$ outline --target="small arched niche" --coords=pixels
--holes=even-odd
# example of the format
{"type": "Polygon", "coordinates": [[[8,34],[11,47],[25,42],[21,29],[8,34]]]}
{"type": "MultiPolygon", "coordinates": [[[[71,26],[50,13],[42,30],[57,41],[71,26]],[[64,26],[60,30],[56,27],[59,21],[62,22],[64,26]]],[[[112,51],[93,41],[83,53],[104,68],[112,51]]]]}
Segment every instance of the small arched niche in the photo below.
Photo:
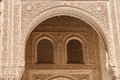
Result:
{"type": "Polygon", "coordinates": [[[67,46],[67,63],[69,64],[74,63],[78,63],[83,64],[84,60],[83,62],[83,50],[82,45],[80,41],[76,39],[72,39],[68,41],[67,46]]]}
{"type": "Polygon", "coordinates": [[[51,63],[53,63],[53,45],[51,41],[47,39],[44,39],[40,40],[37,44],[37,64],[51,63]]]}
{"type": "MultiPolygon", "coordinates": [[[[66,15],[62,15],[60,16],[56,16],[49,18],[38,25],[36,27],[31,33],[27,41],[26,48],[25,57],[26,65],[26,69],[25,73],[30,73],[23,76],[25,76],[24,79],[27,76],[36,75],[32,73],[36,73],[41,76],[41,74],[39,74],[40,70],[47,70],[49,69],[57,71],[58,70],[71,70],[71,69],[75,70],[79,70],[83,71],[86,70],[90,70],[93,72],[87,75],[95,75],[93,76],[92,76],[92,80],[110,80],[110,77],[107,71],[106,64],[106,51],[102,37],[99,35],[97,31],[92,28],[92,26],[91,26],[82,20],[78,19],[78,18],[66,15]],[[41,63],[37,64],[32,61],[36,58],[35,56],[35,52],[34,50],[35,48],[32,43],[33,43],[34,39],[39,35],[43,34],[41,37],[41,38],[46,36],[44,34],[52,35],[52,42],[54,42],[54,48],[52,44],[49,40],[48,42],[48,46],[42,48],[44,48],[43,50],[51,50],[46,53],[45,53],[47,57],[51,59],[48,59],[45,56],[44,59],[43,63],[48,61],[50,63],[48,64],[41,64],[41,63]],[[72,35],[68,38],[67,48],[65,46],[66,42],[64,42],[64,38],[65,38],[70,34],[76,34],[81,37],[78,37],[78,40],[75,39],[74,40],[74,35],[72,35]],[[49,52],[54,52],[54,54],[50,57],[47,56],[49,56],[49,52]],[[69,57],[69,52],[70,52],[75,48],[76,51],[75,50],[72,55],[71,52],[69,57]],[[67,64],[66,61],[66,56],[67,56],[68,63],[74,63],[76,64],[67,64]],[[82,41],[78,41],[82,38],[84,38],[84,41],[80,40],[82,41]],[[73,56],[76,52],[79,52],[76,54],[78,55],[73,56]],[[70,58],[71,60],[72,58],[73,62],[71,62],[70,58]],[[50,64],[53,62],[54,62],[54,64],[50,64]],[[67,52],[65,50],[67,49],[67,52]],[[68,39],[70,39],[71,37],[71,40],[68,39]],[[85,59],[85,64],[84,62],[85,59]],[[66,53],[68,52],[68,54],[66,53]],[[75,60],[73,60],[74,58],[75,60]],[[53,60],[55,61],[52,61],[53,60]]],[[[36,53],[41,52],[42,49],[41,48],[39,49],[41,50],[36,53]]],[[[43,56],[41,56],[39,55],[41,59],[43,58],[43,56]]],[[[41,41],[37,44],[41,44],[42,39],[41,41]]],[[[32,80],[30,77],[29,80],[32,80]]],[[[44,55],[44,53],[42,54],[44,55]]],[[[81,75],[80,73],[79,75],[81,75]]]]}

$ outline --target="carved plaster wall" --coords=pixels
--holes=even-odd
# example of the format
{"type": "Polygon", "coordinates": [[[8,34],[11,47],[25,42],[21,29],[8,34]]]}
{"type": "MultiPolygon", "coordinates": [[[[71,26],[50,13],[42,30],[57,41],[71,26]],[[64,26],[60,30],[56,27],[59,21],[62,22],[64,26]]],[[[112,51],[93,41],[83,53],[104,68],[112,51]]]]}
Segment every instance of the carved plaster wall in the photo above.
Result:
{"type": "MultiPolygon", "coordinates": [[[[2,53],[3,49],[2,42],[3,30],[2,28],[3,24],[3,2],[0,2],[0,27],[1,25],[0,30],[0,53],[2,53]]],[[[2,58],[2,54],[0,54],[0,66],[1,66],[2,58]]],[[[0,68],[0,73],[1,71],[1,67],[0,68]]],[[[1,76],[1,72],[0,74],[1,76]]]]}
{"type": "MultiPolygon", "coordinates": [[[[111,42],[113,39],[113,38],[110,33],[112,32],[110,32],[111,30],[109,26],[109,16],[108,11],[109,3],[106,1],[102,2],[102,1],[95,2],[87,1],[88,2],[80,1],[71,2],[57,1],[52,1],[54,2],[48,1],[36,1],[32,2],[31,0],[31,2],[27,1],[22,1],[22,16],[24,16],[22,22],[21,21],[22,28],[21,28],[23,32],[22,31],[22,35],[25,35],[23,36],[22,37],[22,41],[26,40],[24,36],[28,37],[27,36],[27,34],[31,33],[26,31],[30,31],[28,29],[32,30],[37,24],[46,19],[53,16],[58,15],[69,15],[77,17],[84,20],[85,21],[91,24],[97,31],[97,32],[101,33],[102,37],[104,37],[106,41],[108,47],[108,51],[109,55],[113,55],[111,54],[114,53],[114,46],[111,45],[115,45],[111,42]],[[32,23],[33,19],[34,21],[36,20],[40,21],[38,22],[32,23]],[[29,25],[35,26],[34,27],[31,28],[29,25]],[[37,19],[35,18],[39,18],[39,20],[37,19]],[[27,16],[30,15],[32,16],[27,16]],[[28,17],[25,17],[26,16],[28,17]],[[34,19],[33,18],[34,16],[34,19]],[[87,20],[88,19],[90,20],[87,20]],[[92,20],[94,21],[91,21],[92,20]],[[112,44],[109,44],[110,43],[112,44]]],[[[117,64],[113,62],[115,62],[115,57],[110,58],[112,56],[109,56],[110,59],[109,63],[111,64],[109,65],[114,65],[117,64]]]]}
{"type": "MultiPolygon", "coordinates": [[[[27,0],[28,1],[12,0],[3,0],[4,7],[3,14],[4,20],[2,28],[3,33],[2,42],[1,44],[3,48],[2,55],[2,67],[1,65],[2,71],[2,75],[0,75],[4,78],[11,78],[11,79],[15,78],[19,79],[21,77],[24,70],[25,62],[25,47],[27,39],[32,31],[38,24],[47,19],[54,16],[61,15],[68,15],[76,17],[85,21],[91,25],[99,34],[103,40],[105,44],[106,47],[109,60],[108,62],[109,64],[110,73],[114,76],[119,73],[115,70],[117,70],[120,62],[118,59],[116,62],[116,57],[119,53],[120,45],[118,44],[120,41],[119,35],[118,32],[120,31],[119,26],[119,22],[117,22],[117,18],[113,15],[116,15],[115,5],[119,5],[117,4],[115,4],[115,0],[107,1],[45,1],[35,0],[31,1],[27,0]],[[118,61],[118,66],[117,64],[118,61]]],[[[115,76],[115,80],[117,80],[115,76]]],[[[117,16],[119,13],[118,11],[118,13],[117,16]]]]}

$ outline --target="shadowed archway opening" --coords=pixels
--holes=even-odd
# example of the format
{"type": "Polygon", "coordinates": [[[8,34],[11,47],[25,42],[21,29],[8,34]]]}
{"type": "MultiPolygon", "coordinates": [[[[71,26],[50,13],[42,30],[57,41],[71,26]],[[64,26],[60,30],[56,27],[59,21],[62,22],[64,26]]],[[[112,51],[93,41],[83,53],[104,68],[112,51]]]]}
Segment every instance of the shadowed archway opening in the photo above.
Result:
{"type": "Polygon", "coordinates": [[[73,63],[81,63],[82,65],[83,61],[83,50],[82,45],[80,41],[75,39],[70,40],[67,44],[67,62],[68,64],[73,63]]]}
{"type": "MultiPolygon", "coordinates": [[[[77,70],[86,71],[85,75],[84,73],[85,78],[89,80],[91,78],[87,77],[91,74],[92,76],[92,80],[96,79],[97,80],[110,80],[110,77],[107,71],[106,64],[106,55],[105,51],[106,51],[103,40],[101,40],[101,35],[100,37],[97,31],[95,30],[88,24],[82,20],[79,19],[75,17],[63,15],[59,16],[52,17],[44,21],[37,26],[36,27],[31,33],[27,41],[25,53],[25,60],[26,68],[25,73],[23,76],[23,80],[25,80],[27,77],[30,80],[36,79],[38,76],[40,79],[44,77],[44,79],[43,80],[51,76],[43,77],[47,75],[47,73],[43,75],[40,71],[43,70],[53,70],[57,72],[57,70],[72,70],[70,69],[77,70]],[[50,54],[51,50],[50,46],[47,46],[50,44],[46,44],[42,45],[44,43],[39,44],[40,48],[38,53],[38,47],[35,47],[35,45],[40,38],[50,39],[51,41],[50,45],[53,45],[52,49],[53,51],[53,55],[50,54]],[[76,40],[77,37],[77,41],[75,43],[73,42],[70,46],[71,49],[66,49],[68,48],[66,43],[67,43],[68,39],[69,41],[76,40]],[[53,58],[51,59],[53,63],[48,63],[46,65],[47,59],[49,61],[51,60],[46,58],[53,58]],[[42,60],[41,59],[45,61],[45,63],[43,62],[38,64],[36,61],[42,62],[39,60],[42,60]],[[41,51],[45,51],[45,54],[39,54],[39,52],[43,52],[41,51]],[[66,57],[68,56],[67,52],[68,52],[72,53],[69,56],[71,57],[66,57]],[[66,41],[65,43],[64,41],[65,37],[66,37],[69,36],[66,41]],[[88,70],[92,71],[92,73],[87,73],[87,69],[88,70]],[[77,54],[82,52],[82,56],[77,54]],[[82,46],[82,48],[77,48],[80,46],[82,46]],[[46,55],[47,53],[51,55],[46,55]],[[42,59],[43,57],[41,56],[44,56],[44,59],[42,59]],[[70,37],[69,34],[72,34],[70,37]],[[69,62],[70,61],[69,65],[67,62],[69,62]],[[83,60],[82,61],[82,62],[79,61],[83,60]],[[40,37],[37,36],[42,36],[40,37]],[[75,48],[76,46],[76,49],[73,48],[75,48]],[[40,57],[37,56],[39,55],[40,57]],[[84,65],[83,63],[84,61],[84,65]]],[[[83,78],[82,74],[79,74],[79,75],[76,72],[75,75],[80,76],[78,77],[82,79],[83,78]]],[[[53,75],[51,74],[50,74],[48,75],[53,75]]]]}

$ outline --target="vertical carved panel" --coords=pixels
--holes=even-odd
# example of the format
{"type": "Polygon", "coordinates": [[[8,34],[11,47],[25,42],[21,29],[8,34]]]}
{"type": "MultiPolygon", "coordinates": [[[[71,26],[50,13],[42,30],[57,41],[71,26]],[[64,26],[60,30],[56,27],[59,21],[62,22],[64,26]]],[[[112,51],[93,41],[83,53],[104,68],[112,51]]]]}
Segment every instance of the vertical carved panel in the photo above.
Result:
{"type": "Polygon", "coordinates": [[[13,24],[13,15],[12,17],[13,13],[13,9],[12,11],[13,7],[12,2],[11,0],[10,1],[6,0],[4,0],[4,12],[3,10],[4,17],[3,15],[4,18],[3,27],[4,25],[3,30],[3,39],[2,37],[3,42],[3,46],[2,59],[2,76],[4,77],[8,75],[11,75],[11,73],[9,69],[7,68],[13,65],[12,64],[11,65],[12,61],[11,57],[12,59],[13,49],[13,26],[12,28],[13,24]]]}
{"type": "Polygon", "coordinates": [[[3,30],[3,39],[2,37],[3,43],[3,47],[2,60],[2,66],[6,65],[7,61],[7,38],[8,24],[8,12],[7,14],[8,10],[8,2],[4,1],[4,6],[5,4],[4,8],[5,8],[3,11],[4,17],[3,15],[4,18],[3,27],[4,25],[3,30]]]}
{"type": "Polygon", "coordinates": [[[14,6],[14,23],[13,28],[14,26],[14,32],[13,37],[14,35],[13,43],[14,41],[13,45],[14,49],[13,48],[14,52],[13,50],[14,54],[13,55],[14,60],[13,61],[13,65],[15,65],[15,66],[21,64],[21,65],[24,63],[20,63],[18,64],[17,60],[18,62],[19,60],[18,61],[19,58],[18,57],[24,57],[22,55],[20,56],[21,53],[21,46],[20,42],[21,36],[21,10],[20,6],[21,8],[20,3],[16,4],[14,6]],[[18,56],[18,55],[19,55],[19,56],[18,56]]]}

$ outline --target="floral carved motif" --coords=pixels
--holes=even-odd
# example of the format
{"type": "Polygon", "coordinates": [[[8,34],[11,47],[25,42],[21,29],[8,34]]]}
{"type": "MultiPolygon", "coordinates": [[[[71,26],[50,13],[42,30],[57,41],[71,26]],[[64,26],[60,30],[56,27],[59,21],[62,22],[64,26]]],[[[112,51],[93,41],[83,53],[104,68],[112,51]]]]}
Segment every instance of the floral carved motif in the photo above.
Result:
{"type": "MultiPolygon", "coordinates": [[[[4,13],[3,18],[4,16],[4,21],[3,26],[5,27],[2,27],[3,33],[3,39],[2,37],[3,43],[2,42],[3,51],[4,51],[2,55],[2,63],[3,67],[8,64],[10,65],[23,66],[25,65],[25,53],[26,37],[30,36],[28,35],[31,29],[36,28],[34,27],[28,26],[36,16],[38,16],[42,13],[52,9],[55,8],[64,7],[68,8],[72,10],[74,7],[74,9],[78,9],[78,12],[81,11],[88,13],[88,16],[92,17],[96,22],[96,23],[100,24],[99,29],[101,29],[103,31],[106,38],[109,49],[108,48],[109,58],[109,64],[114,66],[116,64],[113,54],[114,56],[115,51],[114,50],[114,46],[113,42],[114,42],[111,36],[112,32],[111,34],[110,27],[111,27],[109,23],[110,22],[108,16],[109,18],[108,6],[108,2],[106,1],[69,1],[42,1],[38,0],[26,1],[22,1],[16,0],[17,3],[17,1],[19,2],[18,5],[12,3],[8,3],[8,1],[6,0],[4,0],[4,4],[5,4],[3,12],[4,13]],[[7,57],[11,57],[9,54],[11,54],[11,56],[13,52],[13,60],[12,57],[10,62],[9,58],[8,60],[7,57]],[[14,49],[11,50],[10,44],[12,44],[14,49]],[[12,36],[10,30],[11,30],[12,32],[11,27],[12,26],[13,31],[12,36]],[[14,9],[7,8],[10,6],[11,5],[14,9]],[[7,13],[14,14],[13,16],[9,15],[7,13]],[[14,18],[14,19],[11,19],[11,17],[14,18]],[[13,40],[14,41],[9,41],[9,40],[13,40]],[[13,38],[10,37],[13,36],[13,38]],[[9,43],[12,42],[14,43],[9,43]],[[7,5],[9,4],[9,6],[7,5]],[[13,20],[13,22],[11,21],[13,20]],[[12,63],[14,64],[11,64],[12,63]]],[[[24,72],[24,67],[21,68],[4,68],[3,69],[3,74],[6,75],[10,75],[12,74],[11,71],[17,71],[17,69],[18,69],[18,72],[15,72],[16,76],[22,74],[23,70],[24,72]]],[[[111,68],[111,73],[114,77],[116,74],[116,70],[112,69],[111,68]]],[[[57,35],[56,34],[57,39],[61,39],[62,40],[61,36],[57,35]]],[[[79,14],[80,16],[82,15],[80,14],[79,14]]],[[[95,24],[93,23],[92,23],[90,24],[95,24]]]]}

